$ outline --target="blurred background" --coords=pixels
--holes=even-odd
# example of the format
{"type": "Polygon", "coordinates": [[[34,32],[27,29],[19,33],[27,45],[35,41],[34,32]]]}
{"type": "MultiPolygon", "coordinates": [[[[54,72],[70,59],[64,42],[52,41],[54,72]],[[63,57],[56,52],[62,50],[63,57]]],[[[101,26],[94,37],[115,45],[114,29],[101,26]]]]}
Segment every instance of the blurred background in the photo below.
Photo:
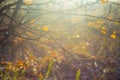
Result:
{"type": "Polygon", "coordinates": [[[120,0],[0,0],[0,76],[1,80],[119,80],[120,70],[120,63],[119,65],[120,57],[120,16],[120,0]]]}

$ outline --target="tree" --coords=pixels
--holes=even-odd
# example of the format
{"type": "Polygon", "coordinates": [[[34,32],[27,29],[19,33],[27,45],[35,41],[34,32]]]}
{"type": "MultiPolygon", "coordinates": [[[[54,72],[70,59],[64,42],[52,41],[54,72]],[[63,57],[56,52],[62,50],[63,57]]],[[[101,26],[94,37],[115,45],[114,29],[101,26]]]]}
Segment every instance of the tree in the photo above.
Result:
{"type": "MultiPolygon", "coordinates": [[[[42,1],[44,0],[37,1],[37,0],[33,2],[33,0],[19,0],[11,1],[1,0],[0,5],[1,3],[0,10],[0,15],[1,19],[0,22],[1,27],[0,28],[0,34],[1,54],[11,51],[12,51],[12,54],[19,51],[17,50],[21,49],[21,47],[15,48],[16,43],[20,43],[21,42],[19,41],[24,42],[19,45],[16,46],[21,46],[21,44],[30,46],[30,51],[37,51],[33,53],[38,55],[37,52],[39,48],[43,49],[45,50],[40,50],[40,54],[46,54],[48,53],[56,55],[53,57],[59,59],[57,60],[61,60],[61,58],[58,58],[59,54],[60,54],[66,58],[64,59],[71,61],[70,65],[71,64],[73,63],[77,64],[81,59],[86,61],[86,57],[87,58],[87,62],[91,61],[90,64],[95,64],[91,62],[95,60],[97,60],[101,61],[102,64],[109,63],[108,65],[113,62],[112,61],[111,56],[114,56],[114,60],[118,59],[119,55],[119,45],[120,47],[119,38],[120,40],[119,34],[119,30],[120,20],[119,11],[120,3],[116,2],[117,1],[99,0],[90,1],[88,0],[50,0],[42,1]]],[[[45,59],[50,60],[46,56],[45,59]]],[[[43,61],[44,63],[44,58],[43,61]]],[[[103,69],[106,67],[102,68],[103,69]]]]}

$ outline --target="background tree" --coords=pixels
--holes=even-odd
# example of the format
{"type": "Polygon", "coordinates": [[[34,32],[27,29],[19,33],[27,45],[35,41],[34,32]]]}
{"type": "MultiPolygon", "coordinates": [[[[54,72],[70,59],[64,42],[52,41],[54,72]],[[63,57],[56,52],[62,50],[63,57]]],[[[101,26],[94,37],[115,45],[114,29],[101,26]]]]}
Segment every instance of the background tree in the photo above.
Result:
{"type": "MultiPolygon", "coordinates": [[[[119,67],[118,63],[119,61],[119,45],[120,47],[119,38],[120,40],[119,35],[120,18],[119,13],[120,6],[119,1],[97,0],[92,1],[86,0],[44,0],[46,1],[40,0],[34,0],[36,1],[30,0],[11,0],[9,1],[5,0],[1,0],[0,13],[1,11],[0,18],[1,16],[0,25],[0,38],[1,52],[0,54],[3,54],[5,59],[10,58],[9,60],[14,60],[13,63],[16,59],[23,60],[25,64],[26,65],[30,67],[28,68],[35,68],[33,67],[38,68],[40,69],[37,71],[42,71],[44,73],[46,72],[41,69],[46,67],[47,61],[51,61],[49,60],[54,59],[58,62],[54,63],[56,64],[52,70],[57,73],[57,77],[59,78],[59,71],[63,70],[63,74],[68,71],[63,69],[62,65],[66,67],[72,71],[71,68],[72,67],[68,68],[70,66],[74,67],[73,69],[78,70],[76,69],[80,68],[82,73],[81,79],[86,80],[91,80],[95,79],[106,80],[112,79],[117,77],[112,76],[112,78],[108,75],[116,74],[116,72],[119,67]],[[6,54],[11,54],[7,57],[6,54]],[[28,63],[33,63],[34,65],[30,64],[28,63]],[[65,63],[61,62],[65,61],[65,63]],[[90,75],[88,74],[93,73],[90,75]],[[114,66],[111,65],[114,64],[114,66]]],[[[51,77],[52,76],[56,75],[51,73],[51,77]]],[[[63,79],[66,78],[67,77],[63,77],[63,79]]]]}

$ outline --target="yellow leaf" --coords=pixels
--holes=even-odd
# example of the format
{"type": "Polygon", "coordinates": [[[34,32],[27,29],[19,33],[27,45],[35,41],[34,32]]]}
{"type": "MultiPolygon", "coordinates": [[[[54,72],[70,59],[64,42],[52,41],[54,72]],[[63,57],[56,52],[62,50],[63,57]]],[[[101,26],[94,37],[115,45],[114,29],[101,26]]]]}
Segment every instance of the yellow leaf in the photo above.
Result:
{"type": "Polygon", "coordinates": [[[92,22],[88,22],[87,26],[88,25],[89,26],[93,26],[95,24],[92,22]]]}
{"type": "Polygon", "coordinates": [[[101,3],[105,3],[105,1],[103,0],[101,0],[101,3]]]}
{"type": "Polygon", "coordinates": [[[101,3],[105,3],[109,1],[110,0],[101,0],[101,3]]]}
{"type": "Polygon", "coordinates": [[[105,28],[103,25],[102,30],[106,30],[106,26],[105,28]]]}
{"type": "Polygon", "coordinates": [[[41,29],[44,31],[48,31],[48,27],[46,26],[41,29]]]}
{"type": "Polygon", "coordinates": [[[102,35],[103,34],[106,34],[106,31],[105,30],[101,30],[102,35]]]}
{"type": "Polygon", "coordinates": [[[80,80],[80,77],[81,73],[80,69],[79,69],[76,74],[76,80],[80,80]]]}
{"type": "Polygon", "coordinates": [[[119,22],[114,22],[115,25],[119,25],[119,22]]]}
{"type": "Polygon", "coordinates": [[[21,66],[25,66],[24,65],[23,61],[19,61],[18,60],[17,65],[21,66]]]}
{"type": "Polygon", "coordinates": [[[111,34],[111,38],[114,39],[116,39],[116,35],[115,34],[111,34]]]}
{"type": "Polygon", "coordinates": [[[101,29],[101,32],[102,34],[106,34],[106,29],[107,31],[106,27],[103,26],[101,29]]]}
{"type": "Polygon", "coordinates": [[[33,3],[33,1],[31,0],[26,0],[23,2],[27,5],[29,5],[33,3]]]}
{"type": "Polygon", "coordinates": [[[98,19],[96,22],[99,24],[103,24],[105,22],[103,21],[98,19]]]}

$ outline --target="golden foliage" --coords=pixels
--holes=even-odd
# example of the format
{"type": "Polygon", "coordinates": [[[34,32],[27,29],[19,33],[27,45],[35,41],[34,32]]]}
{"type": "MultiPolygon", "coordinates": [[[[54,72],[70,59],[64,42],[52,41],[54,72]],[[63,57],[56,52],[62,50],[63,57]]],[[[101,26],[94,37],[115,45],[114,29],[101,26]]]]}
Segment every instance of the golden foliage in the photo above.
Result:
{"type": "Polygon", "coordinates": [[[116,35],[115,34],[111,34],[111,36],[109,36],[113,39],[116,39],[116,35]]]}
{"type": "Polygon", "coordinates": [[[106,31],[102,30],[101,31],[102,34],[106,34],[106,31]]]}
{"type": "Polygon", "coordinates": [[[27,5],[29,5],[33,3],[33,1],[31,0],[26,0],[23,2],[27,5]]]}
{"type": "Polygon", "coordinates": [[[119,22],[114,22],[115,25],[119,25],[119,22]]]}
{"type": "Polygon", "coordinates": [[[101,3],[105,3],[109,1],[110,0],[101,0],[101,3]]]}
{"type": "Polygon", "coordinates": [[[117,35],[116,37],[116,33],[118,32],[114,31],[113,32],[110,36],[112,39],[116,39],[117,35]]]}
{"type": "Polygon", "coordinates": [[[103,25],[102,30],[107,30],[105,26],[104,27],[103,25]]]}
{"type": "Polygon", "coordinates": [[[98,19],[96,22],[99,24],[103,24],[105,22],[102,20],[98,19]]]}
{"type": "Polygon", "coordinates": [[[92,22],[88,22],[88,24],[86,25],[90,26],[94,26],[94,23],[92,22]]]}
{"type": "Polygon", "coordinates": [[[79,69],[76,74],[76,80],[80,80],[80,77],[81,73],[80,69],[79,69]]]}
{"type": "Polygon", "coordinates": [[[21,60],[17,61],[17,65],[20,66],[24,66],[24,65],[23,61],[19,61],[21,60]]]}
{"type": "Polygon", "coordinates": [[[106,30],[107,30],[105,26],[104,25],[101,29],[101,33],[104,34],[106,34],[106,30]]]}
{"type": "Polygon", "coordinates": [[[48,31],[48,27],[46,26],[45,26],[41,29],[44,31],[48,31]]]}

